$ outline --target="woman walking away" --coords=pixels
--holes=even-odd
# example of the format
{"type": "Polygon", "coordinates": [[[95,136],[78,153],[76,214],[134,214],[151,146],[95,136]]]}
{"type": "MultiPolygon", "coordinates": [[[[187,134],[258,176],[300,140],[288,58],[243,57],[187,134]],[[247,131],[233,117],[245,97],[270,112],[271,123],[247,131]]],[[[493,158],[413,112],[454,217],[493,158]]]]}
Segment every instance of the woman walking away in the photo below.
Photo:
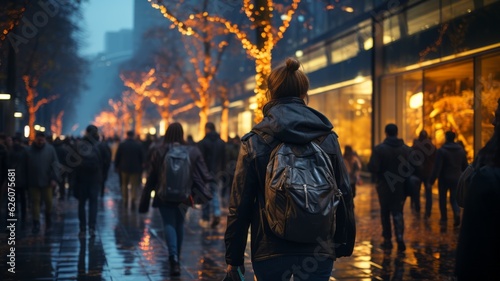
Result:
{"type": "Polygon", "coordinates": [[[296,280],[323,281],[330,280],[334,259],[344,256],[350,256],[354,247],[355,231],[352,194],[336,134],[332,131],[333,125],[323,114],[307,106],[304,100],[308,99],[309,80],[303,71],[299,70],[300,65],[298,61],[289,57],[284,64],[271,71],[267,81],[269,102],[263,108],[264,119],[258,124],[254,126],[251,132],[243,136],[230,195],[227,228],[225,235],[227,274],[226,280],[240,280],[244,273],[244,260],[249,226],[251,226],[251,260],[256,279],[260,281],[290,280],[291,276],[296,280]],[[313,214],[314,210],[324,210],[340,197],[344,197],[344,204],[340,201],[335,225],[333,210],[313,214]],[[294,210],[283,214],[283,206],[290,207],[289,202],[294,210]],[[276,227],[286,221],[286,227],[276,227]],[[308,158],[311,154],[318,157],[308,158]],[[323,185],[315,185],[319,181],[323,185]],[[290,227],[297,231],[289,231],[290,227]]]}
{"type": "Polygon", "coordinates": [[[168,173],[164,160],[169,150],[176,146],[180,147],[188,152],[189,162],[191,166],[190,170],[192,173],[192,182],[204,181],[200,184],[211,182],[215,182],[212,176],[208,171],[200,151],[196,146],[187,145],[183,137],[183,129],[180,123],[172,123],[167,129],[164,139],[164,144],[156,146],[152,153],[150,161],[151,172],[148,177],[144,192],[156,191],[153,201],[153,206],[158,208],[163,221],[165,237],[169,252],[170,272],[171,276],[180,276],[180,263],[179,259],[180,255],[184,232],[184,222],[187,209],[191,206],[189,198],[177,203],[173,197],[168,198],[160,198],[161,189],[165,182],[169,182],[168,173]]]}

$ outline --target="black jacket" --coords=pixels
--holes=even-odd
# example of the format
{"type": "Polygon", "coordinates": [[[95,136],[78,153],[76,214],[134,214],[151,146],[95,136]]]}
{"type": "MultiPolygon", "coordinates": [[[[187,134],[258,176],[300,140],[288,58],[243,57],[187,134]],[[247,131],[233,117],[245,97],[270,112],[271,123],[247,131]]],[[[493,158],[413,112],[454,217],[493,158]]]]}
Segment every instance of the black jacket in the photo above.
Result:
{"type": "Polygon", "coordinates": [[[200,150],[202,154],[208,169],[215,175],[225,169],[225,151],[226,153],[225,143],[216,132],[209,132],[198,144],[200,150]]]}
{"type": "Polygon", "coordinates": [[[403,140],[396,137],[387,137],[382,143],[374,147],[373,151],[368,164],[368,168],[376,177],[376,185],[379,196],[387,196],[393,199],[404,200],[404,193],[405,181],[414,173],[415,169],[409,162],[409,157],[411,148],[404,144],[403,140]]]}
{"type": "Polygon", "coordinates": [[[430,182],[433,184],[437,177],[440,183],[453,184],[457,184],[459,178],[462,172],[466,169],[468,164],[465,151],[459,144],[452,142],[446,142],[442,147],[437,150],[436,160],[430,182]]]}
{"type": "MultiPolygon", "coordinates": [[[[251,257],[253,262],[283,255],[313,255],[317,254],[331,258],[335,258],[335,249],[333,245],[333,238],[322,243],[315,243],[311,244],[290,242],[276,237],[269,228],[266,218],[261,212],[260,202],[266,200],[258,200],[258,195],[265,199],[265,187],[266,167],[272,150],[281,141],[303,144],[327,135],[319,146],[330,155],[334,169],[338,188],[343,190],[349,216],[354,220],[352,198],[348,176],[345,168],[336,134],[332,133],[333,126],[327,118],[317,111],[306,106],[302,99],[296,98],[286,98],[272,101],[264,107],[264,120],[254,127],[252,131],[243,137],[234,177],[230,199],[227,229],[225,234],[226,252],[226,263],[233,265],[243,265],[248,229],[251,224],[251,257]],[[268,141],[267,135],[271,136],[273,141],[268,141]]],[[[354,246],[355,228],[349,238],[354,246]]]]}
{"type": "Polygon", "coordinates": [[[143,163],[145,159],[145,155],[143,148],[141,144],[132,138],[128,138],[120,144],[117,150],[115,157],[115,166],[120,172],[133,173],[141,173],[143,169],[143,163]]]}
{"type": "Polygon", "coordinates": [[[457,248],[456,264],[455,268],[458,280],[498,280],[498,270],[497,268],[500,263],[500,257],[498,253],[500,250],[500,230],[499,226],[500,208],[500,167],[486,166],[477,171],[472,177],[469,190],[465,199],[465,205],[457,248]]]}
{"type": "MultiPolygon", "coordinates": [[[[151,153],[150,164],[151,170],[148,176],[143,192],[150,192],[153,190],[157,190],[162,172],[161,170],[162,166],[163,158],[167,152],[168,146],[163,144],[155,147],[151,153]]],[[[194,164],[193,173],[193,185],[203,186],[210,182],[215,183],[214,177],[212,175],[208,170],[198,147],[188,145],[190,163],[194,164]]],[[[156,197],[153,200],[153,207],[157,207],[163,205],[179,205],[176,203],[170,203],[164,202],[156,197]]],[[[191,202],[185,202],[188,207],[191,202]]]]}

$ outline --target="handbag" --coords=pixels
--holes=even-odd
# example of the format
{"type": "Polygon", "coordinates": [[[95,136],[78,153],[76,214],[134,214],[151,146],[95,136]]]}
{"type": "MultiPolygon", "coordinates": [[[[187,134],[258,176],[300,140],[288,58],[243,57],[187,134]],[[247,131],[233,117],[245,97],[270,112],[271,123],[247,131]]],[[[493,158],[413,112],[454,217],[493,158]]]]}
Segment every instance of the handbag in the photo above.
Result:
{"type": "Polygon", "coordinates": [[[151,190],[144,188],[142,191],[138,208],[138,212],[141,213],[147,213],[149,210],[150,203],[151,197],[151,190]]]}
{"type": "Polygon", "coordinates": [[[210,190],[216,190],[218,189],[213,189],[212,185],[216,185],[216,182],[213,182],[205,183],[202,181],[193,180],[193,185],[191,191],[191,198],[192,204],[203,204],[207,203],[213,199],[213,194],[210,190]]]}

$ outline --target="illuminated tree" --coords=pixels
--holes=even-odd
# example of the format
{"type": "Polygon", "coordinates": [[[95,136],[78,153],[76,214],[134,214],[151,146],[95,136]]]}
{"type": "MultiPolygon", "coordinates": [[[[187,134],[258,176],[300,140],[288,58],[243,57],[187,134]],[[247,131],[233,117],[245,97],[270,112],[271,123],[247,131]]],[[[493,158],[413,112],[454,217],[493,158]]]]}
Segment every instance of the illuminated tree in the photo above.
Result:
{"type": "Polygon", "coordinates": [[[38,96],[37,90],[38,80],[37,78],[33,78],[27,75],[23,75],[23,80],[25,84],[26,93],[26,102],[28,114],[28,123],[30,130],[29,140],[32,141],[35,139],[35,131],[34,127],[36,119],[36,113],[40,108],[42,106],[56,99],[57,97],[56,95],[52,95],[52,96],[39,99],[36,102],[35,100],[38,96]]]}
{"type": "Polygon", "coordinates": [[[52,132],[54,136],[60,136],[62,133],[63,126],[62,122],[62,118],[64,114],[64,111],[60,111],[57,115],[58,116],[52,116],[51,121],[51,132],[52,132]]]}
{"type": "Polygon", "coordinates": [[[140,135],[142,126],[142,120],[144,113],[144,106],[143,102],[146,97],[146,92],[151,84],[156,81],[155,73],[155,69],[151,68],[148,72],[135,72],[133,71],[123,72],[119,75],[124,82],[124,85],[130,88],[134,93],[126,96],[127,101],[131,102],[133,104],[135,112],[134,124],[135,124],[134,130],[136,135],[140,135]]]}
{"type": "MultiPolygon", "coordinates": [[[[271,69],[272,50],[287,29],[294,14],[298,7],[300,0],[293,0],[289,7],[283,9],[284,13],[281,17],[282,22],[280,26],[276,28],[273,24],[272,20],[274,7],[278,6],[271,0],[253,0],[243,0],[243,9],[252,26],[256,32],[256,42],[252,43],[248,35],[239,25],[219,16],[211,15],[207,12],[189,15],[189,19],[194,19],[218,23],[222,24],[228,32],[235,35],[249,55],[255,60],[255,68],[256,72],[255,79],[256,82],[255,91],[258,106],[255,112],[256,116],[256,123],[262,119],[262,108],[266,101],[266,81],[271,69]]],[[[196,27],[184,20],[181,20],[173,14],[172,10],[166,7],[162,1],[158,1],[147,0],[151,2],[152,7],[159,10],[165,18],[169,19],[182,34],[190,36],[196,35],[196,27]]]]}
{"type": "Polygon", "coordinates": [[[85,72],[87,64],[78,54],[78,43],[76,35],[80,29],[76,19],[80,10],[80,1],[67,1],[63,4],[56,1],[4,1],[0,13],[0,73],[7,73],[8,89],[12,96],[12,104],[9,104],[9,111],[17,106],[16,102],[26,102],[28,121],[31,128],[31,140],[34,136],[34,121],[45,127],[50,127],[52,112],[66,112],[65,118],[74,113],[73,102],[78,99],[79,92],[83,87],[83,81],[82,76],[85,72]],[[47,103],[56,97],[60,97],[53,102],[47,103]],[[12,67],[8,67],[13,60],[12,67]]]}
{"type": "MultiPolygon", "coordinates": [[[[199,114],[199,135],[203,135],[205,125],[208,121],[209,108],[211,101],[214,97],[210,90],[212,82],[218,71],[223,54],[228,44],[228,32],[221,26],[216,26],[209,21],[207,17],[210,6],[209,0],[204,0],[201,4],[199,8],[193,7],[189,7],[189,11],[190,15],[182,21],[173,16],[169,17],[164,12],[163,15],[172,22],[174,27],[177,26],[177,30],[183,34],[182,40],[184,44],[183,49],[186,52],[189,59],[189,67],[177,58],[174,63],[178,74],[184,83],[183,89],[191,98],[196,106],[200,109],[199,114]],[[184,30],[181,26],[190,26],[189,30],[184,30]]],[[[185,9],[188,5],[184,0],[176,3],[176,7],[181,7],[185,9]]],[[[172,48],[166,51],[172,52],[172,48]]]]}
{"type": "Polygon", "coordinates": [[[111,111],[101,111],[95,118],[93,124],[101,129],[102,133],[106,136],[112,136],[119,135],[118,131],[120,128],[119,119],[115,113],[111,111]]]}

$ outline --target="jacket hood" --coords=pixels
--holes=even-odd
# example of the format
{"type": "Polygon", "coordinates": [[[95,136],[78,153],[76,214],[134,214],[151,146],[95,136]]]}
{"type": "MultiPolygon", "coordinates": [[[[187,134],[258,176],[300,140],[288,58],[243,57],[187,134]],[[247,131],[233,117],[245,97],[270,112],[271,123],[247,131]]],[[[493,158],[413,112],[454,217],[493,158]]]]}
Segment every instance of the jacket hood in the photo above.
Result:
{"type": "Polygon", "coordinates": [[[271,135],[281,141],[300,144],[309,142],[312,140],[327,134],[332,131],[333,126],[329,120],[321,113],[307,106],[301,98],[284,98],[273,100],[266,104],[263,109],[264,119],[258,124],[254,126],[253,130],[263,132],[271,135]]]}
{"type": "Polygon", "coordinates": [[[460,150],[464,148],[457,143],[453,142],[445,142],[442,147],[443,148],[450,150],[460,150]]]}
{"type": "Polygon", "coordinates": [[[404,145],[404,141],[403,140],[396,137],[386,137],[386,138],[383,143],[393,147],[399,147],[404,145]]]}

